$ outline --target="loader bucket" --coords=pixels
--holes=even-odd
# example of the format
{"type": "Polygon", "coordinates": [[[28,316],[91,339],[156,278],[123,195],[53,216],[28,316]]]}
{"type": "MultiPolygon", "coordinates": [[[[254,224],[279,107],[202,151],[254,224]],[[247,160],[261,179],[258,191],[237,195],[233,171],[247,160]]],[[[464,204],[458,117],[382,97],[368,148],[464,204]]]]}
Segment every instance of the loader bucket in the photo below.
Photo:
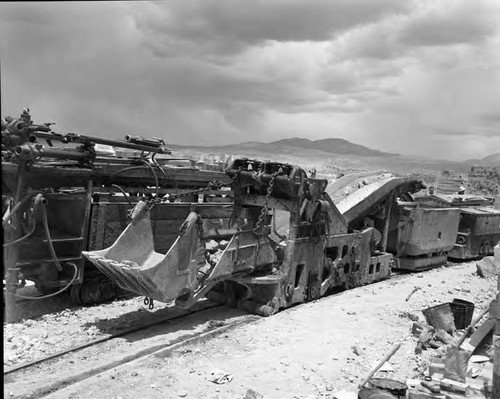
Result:
{"type": "Polygon", "coordinates": [[[134,293],[167,303],[171,302],[183,295],[191,296],[199,285],[197,277],[199,268],[205,266],[204,245],[200,242],[199,215],[192,211],[181,226],[179,235],[166,254],[155,252],[153,230],[149,210],[144,202],[139,202],[133,211],[132,220],[113,245],[105,249],[96,251],[84,251],[83,255],[119,286],[134,293]]]}

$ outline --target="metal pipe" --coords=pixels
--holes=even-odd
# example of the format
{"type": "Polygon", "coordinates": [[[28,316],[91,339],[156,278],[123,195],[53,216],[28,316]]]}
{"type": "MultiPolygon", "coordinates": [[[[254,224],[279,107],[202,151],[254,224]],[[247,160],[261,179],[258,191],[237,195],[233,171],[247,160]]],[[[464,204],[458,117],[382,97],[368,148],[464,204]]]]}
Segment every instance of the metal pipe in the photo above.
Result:
{"type": "Polygon", "coordinates": [[[126,135],[124,139],[128,142],[150,146],[157,147],[164,145],[164,144],[163,140],[159,139],[149,138],[145,138],[141,136],[138,136],[126,135]]]}
{"type": "Polygon", "coordinates": [[[132,149],[140,151],[155,152],[162,154],[171,154],[171,150],[163,145],[162,143],[150,144],[139,143],[139,144],[131,142],[90,136],[81,135],[73,133],[65,134],[41,132],[36,130],[34,133],[38,138],[60,141],[64,143],[75,142],[83,144],[94,143],[113,146],[116,147],[132,149]]]}
{"type": "Polygon", "coordinates": [[[83,160],[89,158],[91,155],[87,153],[76,151],[68,151],[48,148],[38,147],[34,145],[30,144],[25,144],[16,147],[14,151],[16,155],[24,159],[33,159],[38,157],[55,158],[60,159],[83,160]]]}

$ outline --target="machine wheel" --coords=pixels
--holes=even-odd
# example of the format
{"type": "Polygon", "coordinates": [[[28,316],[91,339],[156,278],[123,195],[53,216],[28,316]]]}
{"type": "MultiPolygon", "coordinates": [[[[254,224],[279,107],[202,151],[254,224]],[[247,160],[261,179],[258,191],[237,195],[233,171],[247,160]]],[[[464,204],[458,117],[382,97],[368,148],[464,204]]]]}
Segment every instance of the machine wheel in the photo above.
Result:
{"type": "Polygon", "coordinates": [[[81,286],[80,284],[76,284],[76,285],[71,286],[70,291],[70,296],[72,303],[77,305],[81,305],[82,303],[80,296],[81,286]]]}
{"type": "Polygon", "coordinates": [[[95,304],[99,302],[101,298],[102,294],[101,290],[99,286],[100,285],[85,285],[81,288],[81,292],[80,296],[82,304],[86,305],[95,304]]]}

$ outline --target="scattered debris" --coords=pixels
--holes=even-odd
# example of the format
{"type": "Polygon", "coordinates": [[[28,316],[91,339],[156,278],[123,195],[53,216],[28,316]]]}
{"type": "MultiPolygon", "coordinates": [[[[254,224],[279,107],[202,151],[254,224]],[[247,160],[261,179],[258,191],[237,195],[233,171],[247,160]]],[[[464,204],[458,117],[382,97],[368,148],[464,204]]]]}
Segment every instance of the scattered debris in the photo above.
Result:
{"type": "MultiPolygon", "coordinates": [[[[481,312],[478,316],[465,330],[461,335],[455,338],[442,329],[429,334],[430,327],[422,323],[414,323],[412,327],[412,334],[419,337],[417,345],[423,348],[426,342],[431,347],[429,336],[433,338],[446,346],[446,350],[442,353],[442,357],[434,358],[429,364],[425,380],[407,380],[409,388],[408,399],[435,399],[451,397],[463,397],[471,391],[478,395],[473,397],[483,398],[496,397],[488,395],[494,390],[492,378],[493,372],[492,356],[477,354],[472,354],[480,348],[480,343],[484,341],[498,319],[497,300],[493,300],[490,307],[481,312]],[[476,324],[485,316],[490,310],[490,318],[479,327],[476,332],[467,343],[465,341],[476,324]]],[[[429,309],[438,310],[437,314],[425,315],[429,323],[438,321],[445,307],[438,305],[429,309]]],[[[455,321],[463,322],[456,317],[455,321]]]]}
{"type": "Polygon", "coordinates": [[[356,346],[352,346],[351,348],[354,354],[358,356],[362,355],[361,354],[357,347],[356,346]]]}
{"type": "Polygon", "coordinates": [[[421,354],[423,350],[427,349],[429,343],[433,336],[434,331],[436,331],[432,327],[424,325],[419,335],[417,345],[415,349],[415,354],[421,354]]]}
{"type": "Polygon", "coordinates": [[[402,343],[399,343],[394,346],[393,347],[389,353],[376,365],[365,379],[359,384],[359,388],[363,388],[365,385],[381,367],[393,356],[400,347],[402,343]]]}
{"type": "Polygon", "coordinates": [[[407,297],[406,297],[405,301],[408,302],[412,295],[417,292],[417,291],[421,289],[421,287],[417,286],[416,285],[407,297]]]}
{"type": "Polygon", "coordinates": [[[453,339],[453,336],[449,334],[445,331],[441,329],[437,330],[433,338],[445,344],[449,344],[453,339]]]}
{"type": "Polygon", "coordinates": [[[487,362],[491,359],[489,357],[480,355],[474,355],[470,357],[469,362],[476,363],[482,363],[487,362]]]}
{"type": "Polygon", "coordinates": [[[226,323],[224,321],[218,320],[210,320],[208,323],[208,328],[212,329],[221,327],[225,325],[226,323]]]}
{"type": "Polygon", "coordinates": [[[406,394],[408,387],[405,383],[396,380],[384,378],[373,378],[369,380],[368,384],[374,388],[380,389],[385,391],[397,397],[406,397],[406,394]]]}
{"type": "Polygon", "coordinates": [[[423,313],[427,323],[431,326],[437,329],[441,329],[451,334],[456,330],[454,319],[451,309],[450,303],[443,303],[423,310],[422,313],[423,313]]]}
{"type": "Polygon", "coordinates": [[[263,395],[256,391],[252,389],[248,389],[242,399],[263,399],[264,397],[263,395]]]}
{"type": "Polygon", "coordinates": [[[206,242],[205,243],[205,249],[211,253],[215,253],[219,248],[219,243],[216,241],[212,239],[206,242]]]}
{"type": "Polygon", "coordinates": [[[233,380],[233,376],[232,374],[217,370],[211,372],[209,376],[205,378],[209,381],[220,385],[221,384],[229,383],[233,380]]]}
{"type": "Polygon", "coordinates": [[[420,320],[419,316],[414,314],[407,311],[404,311],[399,313],[399,317],[406,318],[410,319],[412,321],[417,322],[420,320]]]}

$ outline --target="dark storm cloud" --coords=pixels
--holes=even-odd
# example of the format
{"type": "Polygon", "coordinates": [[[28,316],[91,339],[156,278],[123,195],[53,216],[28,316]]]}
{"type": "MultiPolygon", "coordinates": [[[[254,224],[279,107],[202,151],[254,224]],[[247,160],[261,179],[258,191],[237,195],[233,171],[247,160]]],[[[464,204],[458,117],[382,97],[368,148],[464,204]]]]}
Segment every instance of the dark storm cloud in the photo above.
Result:
{"type": "Polygon", "coordinates": [[[214,0],[175,0],[166,2],[96,2],[0,3],[0,48],[2,60],[2,97],[4,111],[16,116],[25,105],[31,108],[36,121],[56,121],[56,129],[117,137],[130,133],[161,137],[172,143],[214,144],[255,140],[269,141],[292,131],[307,134],[309,138],[341,137],[394,152],[403,152],[405,146],[421,154],[441,156],[435,145],[435,136],[443,140],[466,131],[471,133],[453,141],[453,155],[475,150],[478,156],[500,143],[494,134],[494,120],[484,115],[495,115],[499,81],[499,3],[494,0],[408,0],[311,0],[228,1],[214,0]],[[436,126],[445,128],[437,135],[436,126]]]}
{"type": "Polygon", "coordinates": [[[279,41],[320,41],[329,40],[334,34],[383,17],[384,15],[406,11],[409,4],[398,0],[381,0],[377,1],[363,0],[314,0],[306,1],[298,0],[258,1],[236,0],[195,0],[193,1],[173,1],[166,3],[154,3],[138,12],[135,17],[138,28],[148,35],[147,44],[154,49],[155,54],[163,56],[174,56],[177,51],[200,51],[210,53],[234,53],[246,47],[270,40],[279,41]]]}
{"type": "MultiPolygon", "coordinates": [[[[491,125],[500,128],[500,112],[495,112],[497,113],[486,113],[479,115],[478,119],[483,123],[487,125],[491,125]]],[[[499,134],[500,136],[500,132],[499,130],[499,134]]]]}
{"type": "Polygon", "coordinates": [[[438,46],[481,42],[494,34],[497,29],[498,18],[496,14],[500,9],[492,2],[480,2],[459,0],[452,9],[444,2],[436,2],[435,8],[430,4],[423,4],[417,10],[414,17],[409,19],[400,32],[400,39],[403,45],[418,46],[438,46]]]}

